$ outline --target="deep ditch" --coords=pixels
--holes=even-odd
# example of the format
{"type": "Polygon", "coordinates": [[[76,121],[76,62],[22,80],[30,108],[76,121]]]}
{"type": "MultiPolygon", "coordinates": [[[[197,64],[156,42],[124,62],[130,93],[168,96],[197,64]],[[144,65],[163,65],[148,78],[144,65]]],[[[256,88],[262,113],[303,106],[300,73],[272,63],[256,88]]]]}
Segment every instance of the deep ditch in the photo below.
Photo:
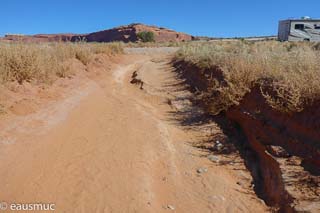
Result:
{"type": "MultiPolygon", "coordinates": [[[[253,178],[254,184],[254,189],[258,197],[264,200],[267,205],[279,212],[320,212],[320,130],[320,113],[318,109],[320,108],[320,103],[316,103],[312,106],[302,112],[290,116],[276,111],[267,104],[258,87],[254,87],[243,99],[239,105],[232,107],[226,112],[218,115],[232,124],[235,131],[230,134],[235,134],[238,139],[235,145],[244,161],[253,178]]],[[[195,65],[182,61],[172,61],[173,65],[176,69],[178,75],[195,95],[206,92],[213,79],[223,81],[223,74],[217,69],[201,69],[195,65]]],[[[205,103],[200,103],[205,111],[207,107],[205,103]]]]}

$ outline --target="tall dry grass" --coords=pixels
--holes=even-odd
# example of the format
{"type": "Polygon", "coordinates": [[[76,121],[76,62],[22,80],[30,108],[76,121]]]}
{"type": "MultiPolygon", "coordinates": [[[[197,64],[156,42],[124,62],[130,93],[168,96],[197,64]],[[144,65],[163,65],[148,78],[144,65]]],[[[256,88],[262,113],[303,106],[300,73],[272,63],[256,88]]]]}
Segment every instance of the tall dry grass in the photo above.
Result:
{"type": "Polygon", "coordinates": [[[75,58],[82,62],[85,66],[91,61],[94,54],[115,54],[122,53],[123,49],[120,43],[101,44],[95,43],[86,43],[82,42],[78,43],[44,43],[40,44],[30,43],[31,44],[23,43],[0,43],[0,83],[11,81],[17,81],[22,84],[25,81],[35,81],[47,83],[51,81],[55,76],[62,77],[67,76],[69,70],[62,63],[69,59],[75,58]]]}
{"type": "Polygon", "coordinates": [[[200,68],[207,69],[219,69],[223,74],[225,82],[222,83],[213,79],[212,84],[211,93],[219,94],[211,103],[211,111],[215,114],[227,109],[233,105],[237,105],[242,98],[253,87],[258,85],[267,101],[271,106],[281,111],[291,112],[292,111],[300,111],[307,105],[320,98],[320,57],[319,44],[307,43],[281,43],[276,41],[256,42],[234,41],[219,41],[205,43],[201,42],[189,44],[182,47],[176,56],[179,60],[183,60],[197,65],[200,68]]]}

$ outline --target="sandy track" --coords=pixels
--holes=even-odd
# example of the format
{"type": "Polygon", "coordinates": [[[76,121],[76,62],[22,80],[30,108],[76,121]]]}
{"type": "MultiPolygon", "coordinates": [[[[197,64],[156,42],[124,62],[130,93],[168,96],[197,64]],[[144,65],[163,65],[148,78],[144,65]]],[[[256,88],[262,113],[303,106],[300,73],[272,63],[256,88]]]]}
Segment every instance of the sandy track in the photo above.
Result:
{"type": "MultiPolygon", "coordinates": [[[[14,143],[1,144],[0,157],[0,172],[1,184],[0,199],[9,202],[32,203],[36,202],[55,203],[57,212],[220,212],[262,212],[267,210],[252,192],[244,190],[237,183],[238,173],[217,165],[202,157],[202,153],[191,145],[199,136],[198,132],[183,129],[167,115],[180,106],[169,105],[167,101],[182,94],[174,92],[167,86],[175,82],[174,74],[167,62],[170,51],[160,54],[158,49],[154,54],[149,50],[148,54],[136,56],[137,60],[120,65],[110,73],[106,73],[103,77],[84,86],[77,96],[72,95],[51,107],[53,111],[46,111],[51,115],[44,116],[46,109],[38,113],[46,120],[46,124],[34,122],[34,126],[28,130],[27,124],[20,127],[16,124],[14,131],[1,130],[0,135],[6,136],[6,140],[14,139],[14,143]],[[140,90],[138,86],[130,84],[131,76],[134,71],[138,72],[138,77],[144,81],[144,89],[140,90]],[[198,175],[197,169],[201,167],[208,168],[207,172],[198,175]],[[34,130],[42,133],[37,135],[34,130]]],[[[28,123],[40,118],[36,113],[28,117],[28,123]]]]}

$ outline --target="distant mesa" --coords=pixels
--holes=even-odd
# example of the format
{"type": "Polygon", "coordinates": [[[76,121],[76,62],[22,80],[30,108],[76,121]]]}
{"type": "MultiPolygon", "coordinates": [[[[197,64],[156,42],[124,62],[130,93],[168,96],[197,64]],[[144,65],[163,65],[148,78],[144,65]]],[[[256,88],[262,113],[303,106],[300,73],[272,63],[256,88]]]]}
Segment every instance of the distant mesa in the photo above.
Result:
{"type": "Polygon", "coordinates": [[[69,41],[73,42],[81,40],[89,42],[113,42],[117,41],[128,42],[138,42],[139,40],[137,34],[144,31],[153,32],[154,36],[154,40],[157,42],[174,42],[189,41],[194,38],[190,35],[161,27],[154,26],[150,26],[138,23],[134,23],[129,25],[123,26],[97,32],[86,34],[74,34],[70,33],[66,34],[43,34],[31,35],[9,34],[5,35],[1,40],[13,41],[32,42],[57,42],[62,41],[64,42],[69,41]]]}

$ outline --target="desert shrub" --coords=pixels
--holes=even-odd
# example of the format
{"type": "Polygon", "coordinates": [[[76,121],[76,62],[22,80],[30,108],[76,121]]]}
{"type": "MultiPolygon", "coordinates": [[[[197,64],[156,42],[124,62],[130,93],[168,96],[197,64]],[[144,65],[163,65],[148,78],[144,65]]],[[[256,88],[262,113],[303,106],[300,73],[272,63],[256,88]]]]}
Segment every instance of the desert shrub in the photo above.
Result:
{"type": "Polygon", "coordinates": [[[120,42],[114,42],[110,43],[93,43],[92,46],[93,50],[95,54],[119,54],[123,53],[123,48],[124,44],[120,42]]]}
{"type": "Polygon", "coordinates": [[[52,82],[55,77],[64,77],[68,76],[69,70],[63,63],[69,59],[75,58],[82,62],[86,66],[92,59],[92,55],[97,53],[110,54],[117,54],[122,52],[122,46],[118,44],[93,44],[81,42],[77,43],[46,43],[38,44],[32,43],[28,44],[24,43],[0,43],[0,82],[15,81],[22,83],[25,81],[36,81],[46,83],[52,82]]]}
{"type": "Polygon", "coordinates": [[[195,64],[201,69],[219,69],[223,73],[224,83],[217,82],[214,78],[211,87],[211,94],[216,94],[210,103],[212,113],[216,114],[229,108],[230,106],[239,104],[244,95],[253,87],[258,85],[267,101],[271,106],[281,111],[289,112],[294,111],[300,111],[307,105],[320,98],[320,52],[315,50],[312,44],[304,43],[282,43],[274,41],[262,42],[218,41],[219,42],[199,43],[195,43],[183,46],[177,54],[177,58],[195,64]]]}
{"type": "Polygon", "coordinates": [[[138,33],[137,32],[137,37],[143,42],[153,42],[155,41],[154,34],[153,32],[147,31],[143,31],[138,33]]]}
{"type": "Polygon", "coordinates": [[[56,63],[57,62],[51,54],[50,55],[51,51],[48,51],[48,47],[44,46],[40,48],[36,46],[29,44],[5,44],[0,47],[0,75],[1,81],[6,81],[17,80],[20,84],[24,81],[30,81],[35,78],[43,81],[48,80],[49,73],[56,70],[58,66],[56,63]]]}
{"type": "Polygon", "coordinates": [[[87,46],[82,45],[80,46],[75,46],[74,50],[75,52],[75,58],[82,62],[85,65],[90,64],[88,63],[92,60],[91,59],[92,54],[90,48],[87,46]]]}

